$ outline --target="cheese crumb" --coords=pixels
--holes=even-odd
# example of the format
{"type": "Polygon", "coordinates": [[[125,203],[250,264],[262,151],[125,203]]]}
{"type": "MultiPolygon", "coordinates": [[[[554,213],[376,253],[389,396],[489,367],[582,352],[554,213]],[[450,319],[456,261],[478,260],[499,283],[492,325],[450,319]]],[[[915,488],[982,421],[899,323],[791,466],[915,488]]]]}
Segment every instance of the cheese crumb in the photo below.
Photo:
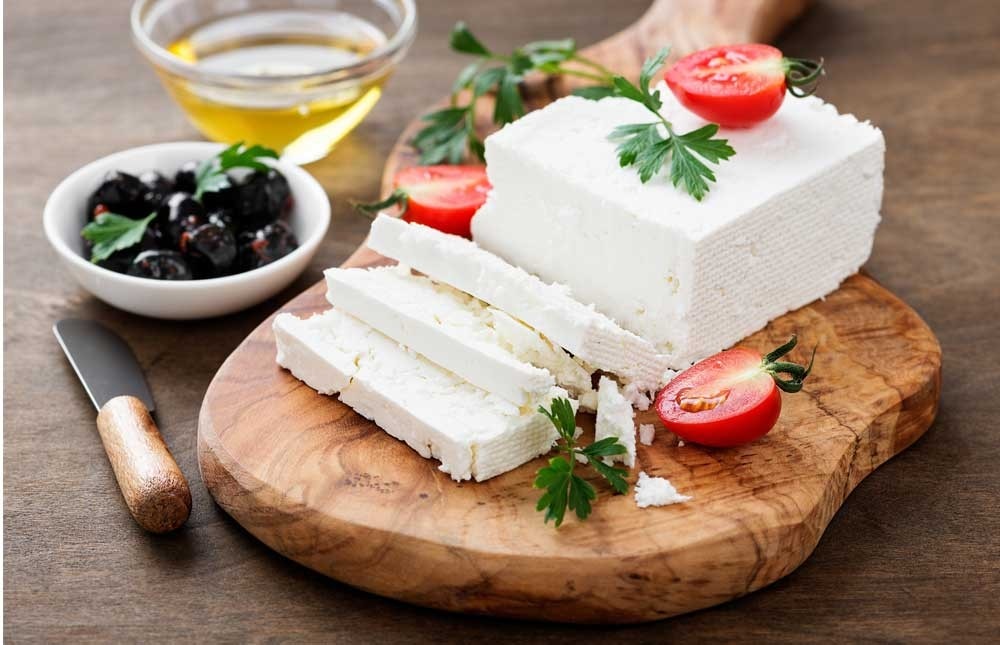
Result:
{"type": "Polygon", "coordinates": [[[649,446],[653,443],[655,432],[655,427],[651,424],[639,424],[639,440],[641,444],[649,446]]]}
{"type": "Polygon", "coordinates": [[[621,391],[621,395],[635,408],[641,411],[645,411],[649,409],[651,400],[647,392],[645,392],[634,383],[626,383],[621,391]]]}
{"type": "Polygon", "coordinates": [[[682,440],[678,440],[677,447],[683,447],[685,446],[685,442],[682,440]]]}
{"type": "Polygon", "coordinates": [[[626,449],[626,453],[621,455],[615,455],[604,458],[605,463],[609,465],[616,461],[620,461],[630,468],[634,466],[636,451],[635,447],[636,431],[633,419],[634,412],[630,404],[619,391],[616,382],[606,376],[602,376],[599,382],[597,415],[595,427],[595,440],[599,441],[608,437],[615,437],[626,449]]]}
{"type": "Polygon", "coordinates": [[[661,477],[650,477],[644,472],[640,472],[638,481],[635,487],[635,500],[638,507],[643,508],[651,506],[662,506],[686,502],[693,498],[689,496],[679,494],[669,480],[661,477]]]}

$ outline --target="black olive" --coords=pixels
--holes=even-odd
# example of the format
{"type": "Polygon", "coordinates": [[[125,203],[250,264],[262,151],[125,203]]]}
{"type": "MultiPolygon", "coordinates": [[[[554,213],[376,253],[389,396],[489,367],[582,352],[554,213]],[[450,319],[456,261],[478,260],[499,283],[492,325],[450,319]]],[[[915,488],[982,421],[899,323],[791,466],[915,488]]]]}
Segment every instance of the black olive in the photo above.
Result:
{"type": "Polygon", "coordinates": [[[244,230],[257,230],[276,220],[287,215],[292,205],[290,189],[287,181],[281,173],[272,169],[267,171],[256,171],[246,177],[239,187],[239,193],[235,208],[244,230]]]}
{"type": "Polygon", "coordinates": [[[208,211],[219,209],[236,210],[239,197],[239,186],[237,181],[230,177],[230,185],[217,191],[204,192],[200,199],[208,211]]]}
{"type": "Polygon", "coordinates": [[[143,173],[139,176],[139,180],[145,187],[146,191],[144,196],[148,209],[147,214],[157,209],[161,204],[173,191],[173,182],[157,171],[151,170],[143,173]]]}
{"type": "Polygon", "coordinates": [[[247,271],[261,267],[289,254],[299,246],[294,234],[284,221],[276,221],[252,233],[242,233],[239,238],[239,249],[238,266],[241,271],[247,271]]]}
{"type": "Polygon", "coordinates": [[[158,210],[155,222],[163,235],[165,247],[176,249],[179,245],[181,234],[187,231],[191,231],[206,222],[204,207],[189,194],[182,192],[175,192],[167,197],[158,210]]]}
{"type": "MultiPolygon", "coordinates": [[[[162,241],[158,228],[148,225],[139,243],[127,248],[114,252],[107,258],[98,262],[97,265],[110,270],[121,273],[126,273],[129,266],[137,255],[143,251],[160,249],[162,241]]],[[[84,255],[89,258],[92,245],[85,241],[84,255]]]]}
{"type": "Polygon", "coordinates": [[[226,275],[232,266],[237,254],[236,241],[232,232],[215,224],[209,223],[198,227],[192,231],[182,233],[180,244],[181,249],[197,277],[214,277],[226,275]]]}
{"type": "Polygon", "coordinates": [[[127,275],[163,280],[192,280],[192,274],[188,265],[181,254],[175,251],[163,250],[148,250],[138,254],[128,268],[127,275]]]}
{"type": "Polygon", "coordinates": [[[191,194],[195,194],[197,188],[196,175],[200,162],[192,160],[185,163],[179,168],[174,177],[175,191],[184,192],[191,194]]]}
{"type": "Polygon", "coordinates": [[[223,208],[213,210],[208,208],[207,221],[220,227],[229,230],[235,236],[239,231],[236,225],[236,221],[231,210],[223,208]]]}
{"type": "Polygon", "coordinates": [[[113,213],[132,218],[139,218],[147,216],[151,211],[144,198],[147,191],[146,186],[135,176],[119,171],[111,171],[105,177],[102,183],[89,198],[87,204],[87,221],[91,220],[98,214],[109,211],[113,213]]]}

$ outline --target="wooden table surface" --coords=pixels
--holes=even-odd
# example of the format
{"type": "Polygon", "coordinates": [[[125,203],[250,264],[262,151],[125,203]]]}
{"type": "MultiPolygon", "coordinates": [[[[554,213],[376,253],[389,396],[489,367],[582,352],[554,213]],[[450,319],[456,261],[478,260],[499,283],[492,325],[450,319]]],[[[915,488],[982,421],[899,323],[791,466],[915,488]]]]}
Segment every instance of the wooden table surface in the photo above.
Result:
{"type": "Polygon", "coordinates": [[[423,2],[419,39],[373,113],[327,160],[308,167],[327,188],[335,216],[326,241],[306,274],[278,298],[242,314],[200,323],[157,322],[118,312],[82,292],[58,264],[41,231],[41,206],[63,176],[99,155],[146,143],[197,138],[130,44],[124,0],[9,0],[5,9],[4,382],[4,636],[13,642],[79,640],[286,640],[409,643],[428,641],[587,642],[646,642],[667,639],[792,642],[861,640],[986,641],[1000,636],[1000,317],[1000,9],[993,0],[821,1],[779,43],[792,55],[826,57],[830,71],[821,95],[883,128],[888,144],[884,217],[867,270],[912,305],[938,333],[944,350],[944,391],[939,419],[919,442],[861,483],[831,524],[812,557],[791,575],[767,589],[719,607],[655,624],[609,629],[504,621],[439,613],[375,597],[321,577],[268,551],[216,507],[202,484],[196,465],[196,420],[203,392],[223,359],[270,311],[319,278],[321,269],[341,263],[363,238],[367,224],[348,210],[347,198],[375,196],[383,160],[405,122],[446,89],[463,61],[446,50],[446,34],[455,20],[465,17],[489,42],[503,49],[534,38],[572,36],[588,44],[632,22],[644,9],[645,0],[423,2]],[[195,509],[185,530],[161,538],[144,534],[127,514],[95,431],[94,410],[50,334],[51,324],[65,316],[93,317],[112,326],[132,344],[151,382],[164,435],[191,481],[195,509]]]}

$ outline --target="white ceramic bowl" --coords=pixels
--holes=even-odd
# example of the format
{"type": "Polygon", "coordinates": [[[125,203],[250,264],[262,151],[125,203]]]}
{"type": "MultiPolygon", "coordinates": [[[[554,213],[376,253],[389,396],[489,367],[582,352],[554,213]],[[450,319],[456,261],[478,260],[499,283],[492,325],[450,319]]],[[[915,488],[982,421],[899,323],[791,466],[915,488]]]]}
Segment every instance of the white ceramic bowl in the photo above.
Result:
{"type": "Polygon", "coordinates": [[[209,158],[224,147],[220,144],[201,142],[178,142],[137,147],[104,157],[81,168],[62,181],[50,196],[45,206],[43,220],[46,236],[70,272],[83,287],[108,304],[133,313],[163,319],[192,319],[213,317],[235,312],[256,304],[274,295],[293,281],[307,267],[329,227],[330,205],[324,190],[311,175],[294,164],[278,161],[274,165],[288,180],[295,204],[288,221],[301,246],[292,253],[266,266],[244,273],[220,278],[184,281],[164,281],[130,276],[99,267],[84,257],[80,230],[84,226],[87,200],[109,170],[120,170],[134,174],[150,169],[159,170],[169,177],[186,161],[209,158]]]}

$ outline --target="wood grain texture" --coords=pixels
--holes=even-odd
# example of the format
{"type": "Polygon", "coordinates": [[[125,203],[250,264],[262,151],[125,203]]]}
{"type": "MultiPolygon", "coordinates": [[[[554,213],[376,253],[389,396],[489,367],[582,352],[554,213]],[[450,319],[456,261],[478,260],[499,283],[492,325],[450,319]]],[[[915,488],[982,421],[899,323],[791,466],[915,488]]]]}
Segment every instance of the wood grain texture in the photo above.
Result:
{"type": "Polygon", "coordinates": [[[4,638],[12,642],[330,642],[391,644],[503,642],[508,645],[683,642],[696,643],[993,642],[1000,629],[1000,515],[995,512],[1000,476],[996,421],[1000,414],[1000,316],[1000,192],[992,168],[1000,167],[1000,20],[994,0],[818,0],[778,41],[789,55],[826,58],[830,69],[821,96],[882,127],[888,142],[883,216],[867,271],[918,311],[939,337],[944,351],[942,404],[935,424],[919,441],[864,479],[829,525],[812,555],[795,572],[767,588],[717,607],[650,624],[608,628],[494,619],[434,611],[358,591],[280,557],[244,530],[213,502],[197,473],[196,418],[208,384],[228,354],[275,309],[320,279],[322,268],[342,263],[366,236],[368,223],[354,214],[347,200],[376,198],[384,163],[403,126],[443,94],[466,61],[447,50],[447,31],[462,18],[500,51],[534,39],[573,36],[583,45],[596,42],[639,18],[650,0],[438,0],[420,3],[419,38],[370,116],[324,161],[308,167],[329,192],[334,213],[330,231],[306,275],[271,302],[241,314],[195,324],[157,321],[119,312],[86,295],[61,268],[43,236],[38,214],[49,192],[68,172],[104,154],[146,143],[198,138],[131,45],[127,27],[128,0],[8,0],[4,6],[4,521],[4,638]],[[186,526],[168,535],[150,535],[129,517],[95,429],[93,407],[51,336],[51,322],[66,317],[93,317],[119,332],[135,351],[157,400],[157,421],[182,470],[189,475],[194,508],[186,526]]]}
{"type": "Polygon", "coordinates": [[[192,501],[188,484],[165,443],[150,413],[141,400],[132,396],[122,395],[109,400],[100,410],[97,419],[98,431],[120,489],[130,513],[142,528],[153,533],[163,533],[179,529],[189,517],[192,501]]]}
{"type": "MultiPolygon", "coordinates": [[[[668,508],[638,509],[631,495],[611,496],[597,477],[590,480],[603,493],[586,523],[570,519],[557,531],[533,508],[539,494],[531,484],[545,457],[485,482],[461,484],[334,398],[319,395],[276,365],[270,319],[256,329],[223,365],[207,391],[199,418],[199,460],[203,481],[224,510],[268,546],[302,564],[361,589],[435,608],[508,617],[576,622],[638,622],[659,619],[717,604],[761,588],[790,573],[811,553],[834,513],[864,476],[919,438],[935,417],[940,389],[940,348],[932,332],[911,309],[868,277],[855,276],[830,297],[777,319],[744,343],[765,353],[796,331],[822,347],[804,395],[784,396],[784,410],[776,428],[762,440],[736,449],[677,448],[675,438],[662,428],[652,447],[640,446],[631,484],[640,470],[667,478],[693,502],[668,508]]],[[[321,282],[282,308],[303,317],[329,308],[321,282]]],[[[658,422],[650,411],[637,421],[658,422]]]]}

